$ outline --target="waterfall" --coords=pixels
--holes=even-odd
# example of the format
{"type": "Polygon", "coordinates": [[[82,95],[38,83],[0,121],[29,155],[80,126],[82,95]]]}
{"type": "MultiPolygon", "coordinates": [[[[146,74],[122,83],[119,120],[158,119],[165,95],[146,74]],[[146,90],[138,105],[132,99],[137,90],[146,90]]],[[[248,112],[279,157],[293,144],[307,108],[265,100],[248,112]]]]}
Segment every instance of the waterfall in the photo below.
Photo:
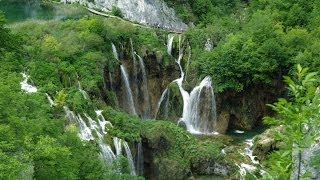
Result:
{"type": "Polygon", "coordinates": [[[140,140],[137,145],[137,154],[136,158],[137,156],[136,161],[136,171],[138,175],[143,175],[144,173],[144,164],[143,149],[141,140],[140,140]]]}
{"type": "Polygon", "coordinates": [[[78,88],[81,93],[86,101],[87,100],[89,99],[89,96],[85,90],[83,90],[81,84],[79,80],[78,82],[78,88]]]}
{"type": "MultiPolygon", "coordinates": [[[[190,94],[183,88],[183,81],[185,77],[185,74],[181,65],[181,61],[183,57],[184,51],[182,44],[182,38],[179,34],[179,45],[178,43],[179,51],[179,55],[175,60],[179,67],[181,74],[179,78],[173,81],[178,85],[183,101],[183,111],[182,118],[180,118],[179,122],[183,121],[186,125],[189,132],[196,134],[217,134],[214,131],[216,120],[216,106],[214,94],[212,86],[211,78],[208,76],[203,79],[200,84],[193,89],[190,94]]],[[[167,48],[168,54],[172,56],[172,47],[174,36],[170,35],[169,34],[168,39],[167,48]]],[[[159,102],[158,107],[159,108],[163,102],[166,91],[166,89],[162,95],[159,102]]],[[[189,49],[188,64],[191,57],[191,49],[189,45],[189,49]]]]}
{"type": "Polygon", "coordinates": [[[187,74],[189,70],[190,61],[192,54],[191,46],[190,45],[188,41],[188,57],[187,61],[186,70],[185,78],[187,79],[187,75],[189,74],[187,74]]]}
{"type": "MultiPolygon", "coordinates": [[[[100,157],[107,165],[111,166],[116,157],[120,156],[122,153],[122,146],[124,146],[127,157],[131,172],[131,175],[136,175],[132,157],[131,151],[128,145],[128,143],[116,137],[113,138],[116,155],[112,150],[110,145],[104,143],[104,135],[107,134],[106,127],[107,124],[112,127],[112,125],[108,120],[107,122],[102,114],[102,110],[97,110],[95,111],[97,119],[97,122],[86,113],[83,114],[87,119],[89,123],[90,129],[87,125],[80,114],[74,115],[76,114],[67,107],[65,105],[63,108],[66,114],[66,117],[71,121],[76,121],[78,125],[79,129],[78,135],[81,139],[86,141],[95,140],[95,138],[92,133],[94,130],[98,138],[96,140],[98,144],[100,149],[100,154],[99,152],[100,157]]],[[[80,81],[79,83],[79,91],[81,88],[80,81]]],[[[115,173],[121,173],[117,169],[115,173]]],[[[49,95],[46,96],[49,97],[49,95]]],[[[89,100],[89,95],[88,98],[89,100]]]]}
{"type": "Polygon", "coordinates": [[[260,161],[256,160],[256,156],[253,156],[253,149],[252,151],[253,143],[253,139],[246,139],[245,142],[245,144],[248,146],[244,148],[244,152],[240,153],[240,154],[244,156],[248,156],[253,164],[259,164],[259,162],[260,161]]]}
{"type": "Polygon", "coordinates": [[[165,98],[167,100],[164,105],[165,115],[166,118],[168,114],[169,95],[169,92],[167,87],[163,92],[157,105],[157,108],[155,112],[154,118],[156,119],[160,110],[161,106],[161,103],[162,105],[165,98]]]}
{"type": "Polygon", "coordinates": [[[100,148],[100,157],[106,164],[111,165],[112,165],[113,160],[116,158],[116,157],[112,150],[110,146],[99,141],[98,143],[100,148]]]}
{"type": "Polygon", "coordinates": [[[33,93],[37,92],[37,88],[35,86],[28,84],[28,82],[29,76],[25,73],[21,73],[24,79],[21,83],[20,81],[21,89],[25,91],[27,92],[25,93],[33,93]]]}
{"type": "Polygon", "coordinates": [[[129,146],[127,142],[125,140],[123,143],[124,147],[127,157],[130,168],[130,172],[131,170],[130,174],[134,176],[136,176],[136,175],[133,159],[132,154],[129,146]]]}
{"type": "MultiPolygon", "coordinates": [[[[89,115],[85,113],[84,115],[85,115],[88,120],[90,125],[90,129],[95,131],[98,137],[98,139],[97,141],[100,148],[100,156],[101,158],[106,164],[111,165],[113,161],[116,157],[116,156],[113,152],[110,146],[111,145],[108,145],[103,142],[104,140],[104,134],[106,134],[104,130],[104,126],[102,126],[99,122],[99,126],[96,121],[93,120],[89,115]]],[[[97,112],[101,112],[103,111],[99,111],[97,112]]],[[[103,125],[103,123],[101,124],[103,125]]],[[[102,114],[101,115],[102,117],[102,114]]],[[[104,120],[104,117],[103,118],[104,120]]]]}
{"type": "Polygon", "coordinates": [[[49,101],[50,107],[56,106],[55,105],[55,103],[54,102],[48,93],[45,93],[47,97],[48,103],[49,101]]]}
{"type": "Polygon", "coordinates": [[[66,114],[66,116],[69,120],[73,121],[74,120],[76,121],[79,127],[79,131],[78,136],[83,140],[87,141],[94,140],[94,138],[91,130],[95,130],[98,136],[98,140],[97,141],[100,148],[100,153],[99,153],[101,158],[106,164],[111,165],[113,160],[115,159],[115,156],[110,146],[106,144],[103,143],[103,134],[105,133],[101,133],[99,129],[102,129],[103,132],[103,127],[99,127],[95,121],[90,117],[86,114],[85,115],[87,119],[88,119],[90,124],[90,128],[88,127],[82,118],[81,115],[76,116],[74,112],[70,110],[69,109],[68,107],[64,106],[63,108],[66,114]]]}
{"type": "MultiPolygon", "coordinates": [[[[126,98],[126,102],[128,110],[128,113],[135,115],[137,115],[135,108],[132,92],[130,85],[129,78],[128,79],[128,74],[124,65],[120,65],[121,75],[122,80],[124,85],[124,89],[126,98]]],[[[117,50],[114,44],[112,42],[112,48],[115,59],[117,59],[119,62],[119,58],[117,50]]]]}
{"type": "Polygon", "coordinates": [[[172,48],[174,37],[174,35],[170,34],[168,36],[167,49],[167,53],[172,56],[172,48]]]}
{"type": "Polygon", "coordinates": [[[151,106],[149,97],[148,82],[147,75],[143,59],[142,58],[142,57],[137,54],[139,60],[139,64],[141,68],[142,74],[142,89],[144,101],[143,102],[143,110],[144,110],[143,114],[143,118],[145,119],[150,117],[150,108],[151,106]]]}
{"type": "Polygon", "coordinates": [[[199,86],[195,87],[190,94],[190,96],[186,113],[182,114],[184,115],[182,119],[184,120],[188,129],[191,133],[204,133],[208,134],[213,132],[215,126],[216,118],[216,106],[213,89],[211,85],[211,78],[207,75],[202,81],[199,86]],[[202,98],[203,94],[205,96],[210,96],[202,98]],[[205,109],[205,112],[200,110],[205,109]]]}
{"type": "Polygon", "coordinates": [[[134,49],[133,44],[133,42],[131,38],[130,37],[131,53],[133,61],[133,83],[131,83],[133,91],[134,102],[135,104],[139,104],[138,97],[139,97],[138,80],[138,75],[137,62],[134,49]]]}
{"type": "Polygon", "coordinates": [[[121,75],[124,85],[126,98],[128,106],[129,112],[130,113],[136,115],[137,115],[134,104],[132,93],[130,86],[127,72],[124,66],[122,65],[120,66],[121,70],[121,75]]]}
{"type": "Polygon", "coordinates": [[[114,146],[116,151],[116,155],[118,156],[122,154],[122,140],[116,137],[113,138],[114,146]]]}
{"type": "Polygon", "coordinates": [[[210,51],[213,49],[213,45],[211,40],[209,37],[206,41],[205,45],[204,46],[204,50],[209,52],[210,51]]]}
{"type": "Polygon", "coordinates": [[[78,124],[80,129],[80,133],[79,135],[81,139],[86,140],[94,140],[94,138],[92,134],[92,132],[88,127],[82,118],[80,114],[78,114],[78,118],[76,118],[78,124]]]}
{"type": "Polygon", "coordinates": [[[103,134],[107,134],[106,129],[108,130],[109,129],[105,126],[108,125],[111,127],[113,127],[113,126],[110,122],[105,120],[104,116],[102,114],[102,110],[97,110],[95,111],[97,116],[98,122],[102,130],[103,134]]]}
{"type": "Polygon", "coordinates": [[[86,124],[82,118],[81,115],[74,115],[76,114],[67,107],[65,105],[63,108],[66,114],[66,117],[71,121],[76,121],[78,125],[79,129],[79,131],[78,136],[83,140],[87,141],[94,140],[94,138],[90,129],[86,124]]]}
{"type": "Polygon", "coordinates": [[[112,42],[112,48],[115,59],[119,61],[119,56],[117,52],[117,50],[114,44],[112,42]]]}
{"type": "Polygon", "coordinates": [[[111,72],[109,72],[109,78],[110,86],[111,90],[114,90],[113,84],[113,80],[111,72]]]}

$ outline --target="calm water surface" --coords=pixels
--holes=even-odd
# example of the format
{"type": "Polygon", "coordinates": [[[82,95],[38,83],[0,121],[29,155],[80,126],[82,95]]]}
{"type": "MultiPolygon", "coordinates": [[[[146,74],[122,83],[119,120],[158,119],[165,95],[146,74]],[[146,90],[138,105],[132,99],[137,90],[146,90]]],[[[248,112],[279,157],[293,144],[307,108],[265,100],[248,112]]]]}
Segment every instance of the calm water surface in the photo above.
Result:
{"type": "Polygon", "coordinates": [[[50,20],[57,19],[55,20],[71,19],[75,19],[80,18],[88,12],[83,8],[77,6],[71,5],[65,5],[53,3],[42,3],[37,1],[25,0],[16,1],[8,0],[0,0],[0,11],[4,12],[8,23],[12,23],[19,22],[31,19],[44,20],[50,20]]]}

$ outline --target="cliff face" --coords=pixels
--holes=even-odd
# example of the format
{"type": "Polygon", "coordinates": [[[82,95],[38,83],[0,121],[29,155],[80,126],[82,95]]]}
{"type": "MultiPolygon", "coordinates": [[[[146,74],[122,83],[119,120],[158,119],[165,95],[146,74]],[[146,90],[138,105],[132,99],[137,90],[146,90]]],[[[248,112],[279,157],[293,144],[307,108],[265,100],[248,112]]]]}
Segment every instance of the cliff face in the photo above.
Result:
{"type": "MultiPolygon", "coordinates": [[[[135,110],[137,115],[138,116],[144,119],[154,119],[158,108],[158,103],[162,93],[170,83],[180,75],[178,67],[174,61],[168,57],[162,56],[160,52],[155,51],[141,50],[140,55],[135,53],[135,49],[131,46],[129,42],[123,42],[122,44],[117,46],[120,59],[120,63],[127,71],[128,78],[135,110]]],[[[106,87],[106,92],[112,92],[113,96],[110,96],[110,93],[105,97],[109,104],[115,106],[127,112],[130,112],[130,107],[128,107],[128,99],[126,93],[127,89],[124,85],[124,80],[121,73],[122,73],[119,66],[114,68],[113,72],[109,71],[108,68],[105,69],[104,76],[106,87]]]]}
{"type": "Polygon", "coordinates": [[[232,92],[228,91],[221,93],[217,95],[217,106],[218,114],[228,114],[227,118],[229,122],[228,128],[252,129],[257,126],[262,125],[262,118],[267,115],[272,115],[272,110],[265,104],[271,104],[276,102],[277,98],[282,96],[284,94],[285,90],[283,83],[279,80],[274,82],[271,86],[260,86],[256,85],[246,89],[242,92],[232,92]]]}
{"type": "MultiPolygon", "coordinates": [[[[137,115],[144,119],[155,119],[169,120],[176,124],[178,123],[183,114],[183,107],[184,102],[178,86],[173,80],[179,78],[181,73],[178,66],[173,57],[165,56],[166,52],[161,52],[158,50],[139,50],[139,47],[135,47],[128,41],[116,45],[120,59],[119,64],[113,71],[105,70],[105,83],[108,94],[105,99],[113,106],[118,106],[118,108],[130,113],[130,104],[126,93],[127,91],[122,73],[120,69],[120,64],[126,68],[134,107],[137,115]],[[139,53],[135,53],[136,49],[139,53]]],[[[277,97],[281,96],[284,89],[282,84],[276,82],[271,86],[257,86],[249,88],[242,92],[224,92],[216,95],[217,119],[213,124],[216,132],[225,133],[228,128],[251,129],[262,124],[262,117],[271,113],[271,109],[266,106],[266,104],[275,102],[277,97]]],[[[202,118],[212,119],[210,105],[205,103],[204,99],[209,99],[210,93],[203,93],[207,91],[204,89],[200,97],[200,102],[199,106],[204,108],[199,112],[202,118]]],[[[197,85],[199,80],[192,79],[191,83],[183,82],[187,86],[193,87],[197,85]]],[[[196,70],[187,73],[196,77],[196,70]]],[[[187,60],[183,60],[182,66],[186,67],[187,60]]],[[[185,126],[180,120],[180,124],[183,128],[185,126]]],[[[186,90],[191,92],[190,88],[186,90]]],[[[173,51],[177,51],[176,47],[173,51]]]]}
{"type": "Polygon", "coordinates": [[[173,31],[177,31],[180,32],[186,30],[187,26],[181,19],[176,16],[174,11],[171,7],[170,9],[165,2],[161,0],[62,0],[63,2],[68,3],[75,3],[77,2],[87,7],[100,10],[106,12],[110,12],[113,7],[117,7],[122,13],[124,18],[129,20],[133,22],[137,22],[141,24],[165,29],[173,31]]]}

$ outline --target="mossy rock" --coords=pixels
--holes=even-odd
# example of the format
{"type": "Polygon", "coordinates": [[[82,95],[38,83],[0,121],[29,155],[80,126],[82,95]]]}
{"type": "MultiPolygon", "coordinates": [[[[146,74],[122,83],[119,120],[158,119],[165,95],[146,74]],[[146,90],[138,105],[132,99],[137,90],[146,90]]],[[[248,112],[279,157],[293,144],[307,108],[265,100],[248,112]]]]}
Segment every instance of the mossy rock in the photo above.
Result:
{"type": "Polygon", "coordinates": [[[157,119],[160,119],[169,120],[175,123],[176,123],[181,116],[182,116],[183,110],[183,99],[178,86],[175,82],[174,82],[169,85],[167,93],[165,98],[160,106],[160,107],[159,111],[157,115],[157,119]]]}
{"type": "Polygon", "coordinates": [[[157,173],[158,179],[164,179],[162,180],[173,179],[186,179],[190,174],[191,173],[188,161],[186,161],[183,157],[179,156],[177,157],[173,157],[176,155],[170,155],[168,156],[161,156],[157,157],[154,161],[156,167],[155,172],[157,173]]]}

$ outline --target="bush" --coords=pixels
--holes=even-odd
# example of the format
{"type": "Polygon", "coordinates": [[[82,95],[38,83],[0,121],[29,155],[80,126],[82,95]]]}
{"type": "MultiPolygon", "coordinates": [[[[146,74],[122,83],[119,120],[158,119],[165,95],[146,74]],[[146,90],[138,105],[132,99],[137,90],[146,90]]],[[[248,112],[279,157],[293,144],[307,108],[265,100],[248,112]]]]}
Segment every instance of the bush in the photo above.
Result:
{"type": "Polygon", "coordinates": [[[113,6],[111,11],[113,15],[118,17],[123,18],[124,17],[123,14],[119,8],[115,6],[113,6]]]}

